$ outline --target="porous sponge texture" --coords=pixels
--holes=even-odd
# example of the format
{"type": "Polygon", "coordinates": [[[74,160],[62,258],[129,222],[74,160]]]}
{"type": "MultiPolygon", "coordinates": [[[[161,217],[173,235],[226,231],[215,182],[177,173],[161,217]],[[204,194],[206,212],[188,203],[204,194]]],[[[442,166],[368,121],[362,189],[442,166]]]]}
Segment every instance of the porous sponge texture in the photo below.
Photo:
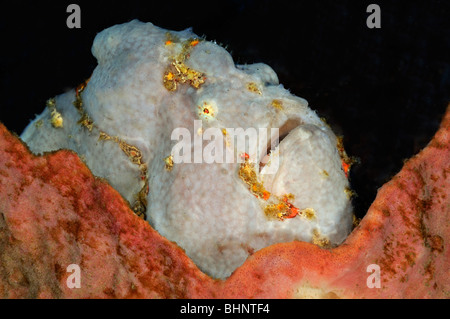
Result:
{"type": "Polygon", "coordinates": [[[56,97],[54,101],[56,109],[63,119],[62,128],[51,125],[52,110],[48,108],[29,125],[21,137],[35,154],[65,148],[76,151],[95,175],[105,178],[132,206],[137,203],[152,226],[164,236],[180,245],[202,270],[215,278],[226,278],[255,251],[275,243],[297,240],[332,246],[341,243],[351,230],[352,212],[348,181],[342,169],[335,135],[307,104],[305,100],[293,95],[279,84],[276,73],[266,64],[235,65],[229,53],[219,45],[202,39],[189,30],[170,31],[135,20],[104,30],[96,36],[92,49],[98,64],[85,88],[71,91],[56,97]],[[181,142],[175,131],[185,132],[183,144],[192,161],[176,162],[174,147],[181,142]],[[269,132],[258,136],[254,142],[237,143],[233,134],[240,129],[244,132],[269,132]],[[223,152],[224,161],[216,160],[219,149],[223,152]],[[274,143],[276,136],[274,129],[278,129],[280,144],[274,143]],[[225,161],[226,154],[231,154],[233,160],[225,161]],[[206,132],[216,133],[207,137],[206,132]]]}

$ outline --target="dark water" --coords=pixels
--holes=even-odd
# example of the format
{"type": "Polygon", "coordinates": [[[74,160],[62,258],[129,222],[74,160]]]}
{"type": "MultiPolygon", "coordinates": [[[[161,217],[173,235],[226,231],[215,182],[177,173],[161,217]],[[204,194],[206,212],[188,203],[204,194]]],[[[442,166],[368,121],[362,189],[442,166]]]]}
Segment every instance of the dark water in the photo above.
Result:
{"type": "Polygon", "coordinates": [[[360,158],[360,164],[354,167],[351,173],[351,185],[359,195],[354,201],[358,217],[363,216],[376,194],[378,188],[400,170],[403,160],[412,156],[425,146],[437,129],[450,97],[450,3],[446,1],[290,1],[247,1],[213,2],[133,1],[84,3],[80,1],[61,1],[57,3],[17,2],[2,7],[0,14],[0,33],[2,40],[0,67],[0,120],[12,130],[20,134],[34,114],[41,112],[47,99],[77,85],[90,76],[97,63],[89,52],[95,34],[109,26],[136,18],[170,29],[178,30],[192,26],[195,32],[225,45],[238,63],[265,62],[274,68],[285,87],[295,94],[307,99],[313,109],[326,118],[336,132],[343,135],[347,153],[360,158]],[[69,3],[78,3],[82,11],[81,29],[71,30],[66,27],[66,8],[69,3]],[[366,25],[366,8],[371,2],[381,6],[381,29],[369,29],[366,25]]]}

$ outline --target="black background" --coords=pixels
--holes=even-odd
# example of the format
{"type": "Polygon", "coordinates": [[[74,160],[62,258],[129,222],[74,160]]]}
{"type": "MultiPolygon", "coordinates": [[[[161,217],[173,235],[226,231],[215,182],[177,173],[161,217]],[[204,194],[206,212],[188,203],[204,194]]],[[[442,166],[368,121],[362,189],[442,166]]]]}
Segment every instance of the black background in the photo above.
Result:
{"type": "Polygon", "coordinates": [[[265,62],[277,72],[281,83],[293,93],[308,100],[311,107],[327,119],[337,134],[343,134],[347,152],[361,160],[351,171],[352,186],[359,195],[354,201],[356,211],[359,218],[364,215],[380,187],[402,168],[403,160],[414,155],[427,144],[437,129],[450,99],[450,1],[356,1],[344,0],[290,1],[170,1],[74,1],[15,1],[6,5],[2,3],[0,17],[1,55],[0,64],[0,121],[19,135],[33,117],[42,111],[47,99],[77,85],[90,76],[97,63],[89,51],[95,34],[108,27],[135,18],[177,31],[192,26],[195,33],[222,44],[230,51],[237,63],[265,62]],[[381,29],[368,29],[366,8],[371,2],[381,6],[381,29]],[[66,8],[72,2],[81,6],[81,29],[68,29],[66,8]]]}
{"type": "Polygon", "coordinates": [[[338,300],[334,299],[318,300],[254,299],[250,301],[245,299],[223,300],[169,300],[165,299],[161,300],[78,300],[0,300],[2,310],[8,309],[19,317],[27,316],[32,308],[34,314],[48,318],[58,318],[63,311],[81,315],[88,314],[92,316],[104,318],[119,317],[128,318],[132,314],[146,314],[151,318],[190,319],[194,318],[217,318],[238,319],[247,318],[272,319],[297,317],[307,312],[316,312],[319,308],[321,315],[330,317],[339,313],[350,313],[356,309],[364,309],[383,316],[389,310],[389,314],[401,317],[411,317],[425,308],[432,309],[437,312],[444,313],[447,303],[443,300],[353,300],[338,300]],[[268,304],[270,312],[257,314],[224,314],[224,303],[236,305],[253,303],[268,304]],[[220,311],[215,310],[210,317],[206,314],[180,314],[181,307],[188,304],[198,306],[212,306],[223,309],[220,311]]]}

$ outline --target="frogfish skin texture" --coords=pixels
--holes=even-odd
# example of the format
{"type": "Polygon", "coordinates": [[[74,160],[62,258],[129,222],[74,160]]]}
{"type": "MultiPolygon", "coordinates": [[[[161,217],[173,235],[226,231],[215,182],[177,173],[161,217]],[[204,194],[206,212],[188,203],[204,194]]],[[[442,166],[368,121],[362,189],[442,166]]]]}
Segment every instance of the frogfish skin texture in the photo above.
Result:
{"type": "Polygon", "coordinates": [[[339,247],[325,250],[314,244],[297,241],[272,245],[255,252],[227,280],[215,280],[200,271],[180,247],[160,235],[145,221],[135,215],[126,202],[106,181],[95,177],[75,153],[65,150],[38,156],[33,155],[21,141],[0,124],[0,298],[446,298],[450,298],[450,252],[448,243],[450,239],[450,105],[440,129],[425,149],[406,162],[402,170],[379,190],[377,197],[359,225],[339,247]],[[70,264],[79,264],[81,271],[81,287],[74,289],[68,288],[67,281],[71,273],[66,270],[70,264]],[[380,288],[368,288],[367,281],[369,276],[368,267],[375,264],[380,267],[380,288]]]}
{"type": "Polygon", "coordinates": [[[308,106],[306,101],[291,94],[279,84],[276,73],[266,64],[235,65],[229,53],[217,44],[201,39],[190,30],[178,32],[165,30],[148,23],[135,21],[107,28],[96,36],[91,50],[99,63],[89,80],[76,89],[50,99],[44,111],[26,128],[21,137],[35,155],[62,149],[74,150],[86,164],[95,176],[103,178],[122,195],[136,213],[146,219],[159,234],[179,245],[201,270],[215,278],[226,278],[254,252],[273,244],[298,240],[330,248],[341,244],[352,230],[351,193],[343,164],[345,160],[339,141],[329,127],[308,106]]]}

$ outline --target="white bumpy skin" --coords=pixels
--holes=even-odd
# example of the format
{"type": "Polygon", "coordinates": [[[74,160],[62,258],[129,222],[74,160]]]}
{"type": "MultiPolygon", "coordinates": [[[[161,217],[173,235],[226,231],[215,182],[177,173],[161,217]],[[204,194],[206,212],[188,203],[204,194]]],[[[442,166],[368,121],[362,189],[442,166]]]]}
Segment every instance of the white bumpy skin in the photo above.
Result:
{"type": "Polygon", "coordinates": [[[26,129],[21,137],[35,154],[66,148],[76,151],[95,175],[104,178],[140,213],[145,213],[148,221],[159,233],[178,244],[203,271],[215,278],[226,278],[254,252],[272,244],[297,240],[310,242],[327,247],[340,245],[352,229],[352,211],[348,182],[342,167],[336,137],[331,130],[307,105],[305,100],[292,95],[279,84],[276,73],[266,64],[235,65],[229,53],[219,45],[201,39],[188,29],[180,32],[170,31],[136,20],[103,30],[96,37],[91,51],[99,63],[86,86],[66,93],[49,100],[47,107],[26,129]],[[194,163],[194,148],[207,128],[219,128],[223,138],[216,137],[199,143],[205,148],[211,143],[227,152],[234,152],[235,160],[229,163],[206,163],[212,155],[205,154],[202,163],[194,163]],[[235,144],[230,133],[235,129],[279,128],[280,139],[266,157],[267,146],[276,136],[260,137],[257,143],[235,144]],[[180,141],[170,139],[176,128],[187,128],[192,140],[182,141],[191,147],[192,163],[179,163],[175,160],[174,147],[180,141]],[[259,163],[264,159],[270,160],[265,166],[259,163]]]}

